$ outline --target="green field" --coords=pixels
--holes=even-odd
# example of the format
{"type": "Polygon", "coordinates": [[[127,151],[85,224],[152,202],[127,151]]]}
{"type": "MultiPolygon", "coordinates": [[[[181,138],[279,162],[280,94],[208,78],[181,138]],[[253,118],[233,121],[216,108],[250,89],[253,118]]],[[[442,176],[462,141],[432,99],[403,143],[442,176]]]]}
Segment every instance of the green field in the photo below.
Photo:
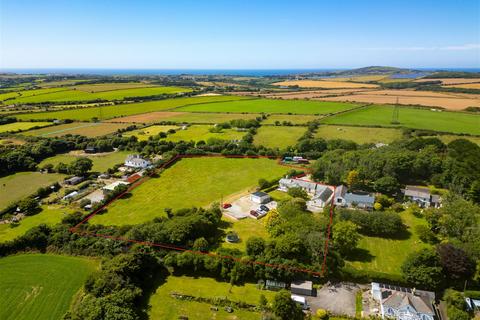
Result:
{"type": "Polygon", "coordinates": [[[351,140],[359,144],[368,143],[389,143],[397,139],[403,138],[401,129],[385,128],[358,127],[350,126],[326,125],[321,125],[317,130],[315,137],[318,138],[322,138],[326,140],[337,139],[351,140]]]}
{"type": "MultiPolygon", "coordinates": [[[[399,126],[417,129],[422,129],[445,132],[474,134],[480,136],[480,115],[456,112],[438,111],[433,111],[427,109],[400,107],[398,121],[400,122],[399,126]]],[[[395,126],[391,124],[394,109],[393,106],[380,105],[366,108],[326,118],[322,120],[323,123],[332,124],[365,125],[376,126],[374,125],[389,126],[395,126]]]]}
{"type": "Polygon", "coordinates": [[[41,224],[54,225],[60,222],[65,215],[73,212],[72,208],[57,206],[42,206],[42,211],[35,215],[26,217],[21,220],[18,226],[10,227],[10,224],[0,224],[0,242],[10,241],[26,233],[30,229],[41,224]]]}
{"type": "MultiPolygon", "coordinates": [[[[124,163],[127,156],[133,152],[121,151],[116,151],[118,152],[113,152],[103,155],[99,155],[91,154],[87,155],[83,154],[83,156],[90,158],[93,162],[93,166],[91,171],[96,172],[104,172],[116,165],[124,163]]],[[[51,164],[55,166],[61,162],[68,164],[79,158],[78,156],[71,154],[61,154],[43,160],[38,166],[40,168],[47,164],[51,164]]]]}
{"type": "Polygon", "coordinates": [[[49,88],[45,89],[26,90],[15,92],[11,92],[0,94],[0,101],[5,101],[4,104],[8,104],[12,103],[17,99],[21,99],[29,97],[35,97],[45,95],[53,94],[57,92],[70,90],[67,88],[49,88]],[[11,100],[6,100],[9,99],[11,100]]]}
{"type": "Polygon", "coordinates": [[[452,135],[439,135],[435,136],[430,136],[438,138],[447,144],[454,140],[459,139],[464,139],[468,140],[472,142],[480,145],[480,136],[470,136],[452,135]]]}
{"type": "Polygon", "coordinates": [[[39,320],[62,319],[63,315],[67,312],[74,297],[90,274],[96,269],[97,263],[93,260],[82,258],[54,255],[28,254],[0,258],[0,319],[5,320],[39,320]]]}
{"type": "Polygon", "coordinates": [[[183,92],[191,92],[192,90],[188,88],[174,87],[164,87],[160,86],[154,87],[137,88],[127,89],[117,89],[108,91],[90,92],[88,87],[82,90],[83,84],[72,89],[67,87],[59,89],[60,88],[52,88],[50,92],[42,92],[48,89],[22,91],[21,96],[4,102],[7,104],[18,104],[47,102],[85,101],[98,100],[96,99],[107,100],[122,100],[129,97],[136,97],[178,93],[183,92]],[[52,91],[56,89],[58,91],[52,91]]]}
{"type": "Polygon", "coordinates": [[[425,219],[416,217],[408,211],[401,213],[403,221],[407,226],[409,235],[403,239],[390,239],[379,237],[374,237],[362,236],[355,254],[347,259],[347,265],[352,266],[359,270],[380,272],[401,275],[401,265],[410,253],[429,246],[421,241],[415,231],[415,226],[427,223],[425,219]]]}
{"type": "Polygon", "coordinates": [[[52,124],[51,122],[14,122],[16,123],[12,123],[1,125],[0,126],[0,133],[8,132],[12,132],[23,131],[31,129],[35,127],[43,127],[48,126],[52,124]]]}
{"type": "Polygon", "coordinates": [[[164,208],[180,209],[195,206],[206,206],[225,197],[234,193],[246,190],[255,186],[260,178],[270,179],[279,178],[288,171],[288,168],[278,165],[275,160],[263,159],[202,158],[195,159],[183,159],[165,171],[157,178],[152,178],[133,190],[131,196],[124,199],[120,199],[110,205],[104,214],[95,216],[90,222],[95,223],[112,225],[135,224],[151,220],[156,217],[165,215],[164,208]]]}
{"type": "Polygon", "coordinates": [[[230,314],[224,311],[220,306],[218,311],[210,311],[210,304],[180,300],[173,298],[170,294],[173,292],[199,297],[210,298],[220,297],[229,299],[235,301],[242,301],[251,304],[258,305],[261,293],[272,303],[275,292],[257,289],[255,284],[247,283],[241,286],[236,285],[232,286],[226,282],[220,282],[210,278],[181,276],[169,276],[164,283],[161,284],[150,298],[149,305],[150,305],[149,316],[150,319],[178,319],[180,315],[188,316],[189,319],[203,320],[212,319],[239,319],[254,320],[260,319],[262,314],[234,308],[234,312],[230,314]]]}
{"type": "Polygon", "coordinates": [[[249,113],[279,113],[284,114],[288,113],[297,114],[327,114],[351,109],[360,106],[357,104],[339,102],[314,101],[298,100],[279,100],[257,99],[250,99],[252,100],[235,101],[220,103],[196,105],[192,105],[179,108],[175,111],[204,112],[227,112],[240,113],[244,112],[249,113]]]}
{"type": "Polygon", "coordinates": [[[231,141],[232,140],[241,140],[243,136],[245,136],[246,132],[237,131],[234,129],[222,129],[222,131],[218,133],[213,133],[208,131],[214,127],[210,125],[193,125],[188,127],[184,130],[178,130],[173,134],[169,134],[166,139],[168,141],[178,142],[179,141],[204,141],[206,142],[210,139],[219,139],[231,141]]]}
{"type": "Polygon", "coordinates": [[[298,140],[306,131],[306,127],[282,126],[263,126],[257,129],[257,133],[254,137],[254,144],[260,146],[260,145],[271,148],[276,148],[283,149],[292,146],[296,145],[298,140]]]}
{"type": "Polygon", "coordinates": [[[268,233],[264,226],[264,219],[258,220],[249,218],[245,218],[237,221],[232,219],[224,218],[224,220],[227,226],[224,230],[225,234],[231,231],[236,232],[240,239],[240,241],[236,243],[229,243],[225,241],[222,243],[222,247],[229,248],[234,248],[245,251],[246,249],[246,241],[251,237],[260,237],[264,239],[268,239],[269,237],[268,233]]]}
{"type": "Polygon", "coordinates": [[[0,210],[6,207],[13,202],[18,201],[36,192],[38,188],[47,186],[60,181],[63,179],[64,175],[60,174],[44,174],[37,172],[20,172],[0,178],[0,210]]]}
{"type": "Polygon", "coordinates": [[[137,139],[141,141],[148,140],[149,137],[155,136],[162,132],[166,132],[171,129],[175,130],[179,130],[179,126],[175,125],[154,125],[148,127],[132,131],[122,134],[122,136],[127,137],[133,136],[137,137],[137,139]]]}
{"type": "Polygon", "coordinates": [[[275,114],[271,115],[266,119],[262,121],[262,124],[275,124],[276,120],[282,123],[285,121],[289,122],[296,125],[302,125],[320,118],[321,117],[310,115],[288,115],[275,114]]]}
{"type": "Polygon", "coordinates": [[[134,103],[88,108],[84,108],[47,112],[30,113],[14,115],[19,119],[23,120],[38,119],[69,119],[83,121],[89,121],[93,118],[97,118],[102,120],[150,112],[166,110],[186,105],[220,101],[226,101],[238,99],[243,99],[243,97],[225,96],[205,96],[201,97],[183,98],[161,100],[141,103],[134,103]]]}
{"type": "Polygon", "coordinates": [[[169,121],[192,123],[202,123],[213,124],[227,122],[238,119],[254,119],[259,115],[251,114],[219,113],[188,113],[184,113],[175,115],[164,120],[169,121]]]}
{"type": "Polygon", "coordinates": [[[73,122],[75,123],[62,124],[39,129],[35,130],[31,130],[22,134],[22,135],[35,136],[52,137],[63,136],[68,134],[77,135],[82,135],[88,137],[94,137],[101,136],[117,132],[117,130],[125,128],[129,126],[129,124],[123,123],[103,123],[97,122],[87,123],[83,123],[73,122]]]}

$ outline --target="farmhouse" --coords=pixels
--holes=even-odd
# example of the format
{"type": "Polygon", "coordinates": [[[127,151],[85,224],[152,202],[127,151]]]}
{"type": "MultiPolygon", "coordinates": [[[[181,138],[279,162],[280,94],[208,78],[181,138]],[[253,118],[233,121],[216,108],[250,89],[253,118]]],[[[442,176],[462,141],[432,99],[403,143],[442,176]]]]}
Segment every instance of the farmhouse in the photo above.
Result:
{"type": "Polygon", "coordinates": [[[151,162],[140,157],[140,155],[128,155],[126,159],[124,165],[127,167],[137,168],[144,169],[150,166],[151,164],[151,162]]]}
{"type": "Polygon", "coordinates": [[[271,200],[270,196],[266,193],[262,192],[255,192],[250,195],[250,200],[255,203],[261,204],[270,202],[271,200]]]}
{"type": "Polygon", "coordinates": [[[375,196],[366,192],[348,192],[347,186],[341,185],[335,188],[335,205],[343,207],[352,208],[359,208],[367,210],[372,210],[375,202],[375,196]]]}
{"type": "Polygon", "coordinates": [[[433,304],[436,295],[432,292],[394,286],[378,283],[371,283],[371,292],[373,297],[380,305],[380,310],[382,318],[395,318],[398,320],[433,320],[435,315],[433,304]]]}
{"type": "Polygon", "coordinates": [[[406,199],[413,202],[417,203],[420,207],[424,208],[431,207],[439,208],[441,205],[441,199],[439,195],[433,195],[428,188],[424,187],[419,187],[415,186],[407,185],[403,192],[406,199]]]}
{"type": "Polygon", "coordinates": [[[322,208],[330,202],[333,194],[332,190],[329,186],[310,181],[294,178],[282,178],[279,182],[279,190],[286,192],[291,188],[301,188],[311,196],[311,200],[307,202],[307,205],[311,211],[317,211],[322,208]]]}

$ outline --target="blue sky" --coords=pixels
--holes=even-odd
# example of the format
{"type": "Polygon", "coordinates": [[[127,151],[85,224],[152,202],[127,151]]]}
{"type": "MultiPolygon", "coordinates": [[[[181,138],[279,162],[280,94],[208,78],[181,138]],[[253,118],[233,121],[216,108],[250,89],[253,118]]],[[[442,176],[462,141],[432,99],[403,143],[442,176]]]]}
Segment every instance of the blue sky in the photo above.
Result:
{"type": "Polygon", "coordinates": [[[327,1],[227,1],[186,1],[182,0],[166,1],[79,0],[49,1],[0,0],[0,68],[162,68],[231,69],[346,68],[373,65],[386,65],[402,67],[480,67],[480,1],[441,0],[327,1]]]}

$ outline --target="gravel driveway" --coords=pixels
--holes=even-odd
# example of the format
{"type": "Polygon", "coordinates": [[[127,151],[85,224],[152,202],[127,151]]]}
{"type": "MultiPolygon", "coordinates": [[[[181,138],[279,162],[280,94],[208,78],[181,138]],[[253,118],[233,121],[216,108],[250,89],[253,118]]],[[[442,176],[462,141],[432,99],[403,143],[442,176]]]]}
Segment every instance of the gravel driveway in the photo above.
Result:
{"type": "Polygon", "coordinates": [[[358,285],[350,283],[326,283],[321,289],[317,290],[317,297],[307,297],[307,301],[314,315],[317,309],[324,309],[334,314],[341,315],[355,316],[355,298],[357,291],[361,289],[358,285]]]}

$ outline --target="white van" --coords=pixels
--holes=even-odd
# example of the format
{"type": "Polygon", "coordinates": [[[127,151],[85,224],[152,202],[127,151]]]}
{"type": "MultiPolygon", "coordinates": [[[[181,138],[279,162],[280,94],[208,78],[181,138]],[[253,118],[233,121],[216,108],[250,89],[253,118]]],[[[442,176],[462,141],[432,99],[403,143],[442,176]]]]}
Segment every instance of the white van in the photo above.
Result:
{"type": "Polygon", "coordinates": [[[303,310],[308,310],[310,308],[307,302],[305,297],[300,296],[296,295],[291,295],[291,299],[302,307],[303,310]]]}

